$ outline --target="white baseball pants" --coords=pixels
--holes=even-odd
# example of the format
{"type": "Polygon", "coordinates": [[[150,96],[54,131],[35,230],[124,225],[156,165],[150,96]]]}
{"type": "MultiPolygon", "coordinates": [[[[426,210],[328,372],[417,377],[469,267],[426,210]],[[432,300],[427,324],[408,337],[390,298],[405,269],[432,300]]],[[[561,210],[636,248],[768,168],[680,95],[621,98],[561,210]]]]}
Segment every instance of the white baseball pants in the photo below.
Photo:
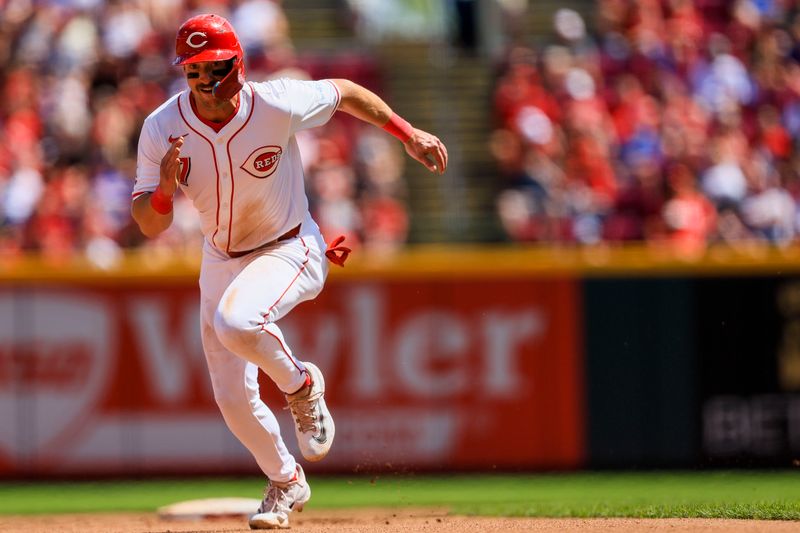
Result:
{"type": "Polygon", "coordinates": [[[314,220],[308,214],[298,236],[240,258],[231,258],[206,243],[204,247],[200,278],[202,339],[216,402],[228,427],[252,454],[262,470],[269,479],[279,482],[289,481],[295,473],[295,459],[287,450],[276,418],[260,397],[257,376],[260,367],[285,394],[297,391],[305,382],[304,366],[292,353],[276,323],[299,303],[316,297],[322,289],[329,267],[325,255],[326,245],[314,220]]]}

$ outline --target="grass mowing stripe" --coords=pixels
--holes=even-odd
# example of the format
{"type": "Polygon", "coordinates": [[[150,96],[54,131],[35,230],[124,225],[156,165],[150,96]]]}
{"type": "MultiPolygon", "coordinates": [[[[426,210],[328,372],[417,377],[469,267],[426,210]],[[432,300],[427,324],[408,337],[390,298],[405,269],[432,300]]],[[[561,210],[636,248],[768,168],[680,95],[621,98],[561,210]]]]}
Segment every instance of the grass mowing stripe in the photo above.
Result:
{"type": "Polygon", "coordinates": [[[191,499],[218,497],[244,497],[259,498],[265,484],[261,478],[214,479],[104,481],[98,482],[0,483],[0,514],[31,514],[118,511],[152,511],[163,505],[191,499]]]}
{"type": "MultiPolygon", "coordinates": [[[[374,479],[310,476],[313,493],[313,507],[424,506],[448,507],[461,514],[520,516],[549,516],[712,517],[785,519],[800,520],[800,475],[795,471],[771,472],[581,473],[534,475],[383,476],[374,479]]],[[[90,483],[0,484],[0,513],[25,513],[152,510],[161,505],[187,499],[229,496],[259,497],[264,483],[258,478],[237,479],[200,479],[181,481],[135,481],[90,483]]]]}

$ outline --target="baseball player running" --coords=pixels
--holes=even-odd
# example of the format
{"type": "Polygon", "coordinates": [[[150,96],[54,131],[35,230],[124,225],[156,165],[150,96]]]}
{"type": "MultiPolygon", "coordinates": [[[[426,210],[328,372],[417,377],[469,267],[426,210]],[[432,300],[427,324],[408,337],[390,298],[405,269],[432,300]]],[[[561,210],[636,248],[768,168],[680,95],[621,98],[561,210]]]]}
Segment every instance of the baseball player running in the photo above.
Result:
{"type": "Polygon", "coordinates": [[[301,81],[286,79],[264,82],[246,82],[243,51],[230,22],[216,15],[200,15],[187,20],[177,32],[175,65],[182,66],[189,88],[166,101],[144,121],[138,147],[137,176],[132,202],[132,215],[145,235],[152,238],[167,229],[173,220],[172,199],[178,187],[190,198],[199,213],[205,238],[200,277],[202,339],[216,401],[230,430],[247,447],[269,480],[262,504],[249,522],[252,529],[287,528],[289,512],[302,509],[311,493],[302,469],[284,445],[276,418],[260,398],[256,372],[261,368],[285,395],[295,423],[295,433],[304,459],[317,462],[327,455],[334,439],[335,425],[324,399],[325,385],[322,373],[313,363],[300,361],[288,346],[277,323],[299,303],[319,295],[328,272],[327,259],[342,266],[349,252],[338,239],[328,247],[308,210],[302,167],[295,135],[299,130],[324,125],[338,109],[385,130],[403,141],[407,153],[435,173],[445,172],[448,153],[439,138],[409,125],[375,94],[348,80],[301,81]]]}

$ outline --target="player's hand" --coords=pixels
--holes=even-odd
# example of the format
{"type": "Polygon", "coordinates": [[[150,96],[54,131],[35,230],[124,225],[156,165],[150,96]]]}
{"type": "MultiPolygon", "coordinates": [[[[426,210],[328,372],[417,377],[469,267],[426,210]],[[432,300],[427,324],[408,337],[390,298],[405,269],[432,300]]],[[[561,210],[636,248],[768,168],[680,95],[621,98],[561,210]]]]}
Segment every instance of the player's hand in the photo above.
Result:
{"type": "Polygon", "coordinates": [[[174,141],[162,159],[160,165],[160,180],[159,187],[164,194],[172,196],[176,192],[178,185],[178,178],[180,170],[180,152],[184,142],[184,138],[180,137],[174,141]]]}
{"type": "Polygon", "coordinates": [[[432,172],[442,174],[446,170],[448,157],[447,151],[445,145],[435,136],[422,130],[414,128],[414,133],[410,139],[404,143],[406,151],[409,155],[421,163],[432,172]]]}

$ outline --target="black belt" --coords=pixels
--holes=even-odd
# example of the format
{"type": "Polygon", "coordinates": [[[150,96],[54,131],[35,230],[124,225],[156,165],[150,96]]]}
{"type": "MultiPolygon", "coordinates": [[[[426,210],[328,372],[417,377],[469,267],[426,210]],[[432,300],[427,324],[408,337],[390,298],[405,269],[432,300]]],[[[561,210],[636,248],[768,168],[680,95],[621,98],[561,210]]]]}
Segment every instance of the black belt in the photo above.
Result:
{"type": "Polygon", "coordinates": [[[275,239],[250,250],[244,251],[230,251],[227,253],[230,258],[239,258],[261,249],[263,249],[278,243],[279,242],[293,238],[299,235],[301,227],[301,225],[297,225],[297,226],[275,239]]]}

